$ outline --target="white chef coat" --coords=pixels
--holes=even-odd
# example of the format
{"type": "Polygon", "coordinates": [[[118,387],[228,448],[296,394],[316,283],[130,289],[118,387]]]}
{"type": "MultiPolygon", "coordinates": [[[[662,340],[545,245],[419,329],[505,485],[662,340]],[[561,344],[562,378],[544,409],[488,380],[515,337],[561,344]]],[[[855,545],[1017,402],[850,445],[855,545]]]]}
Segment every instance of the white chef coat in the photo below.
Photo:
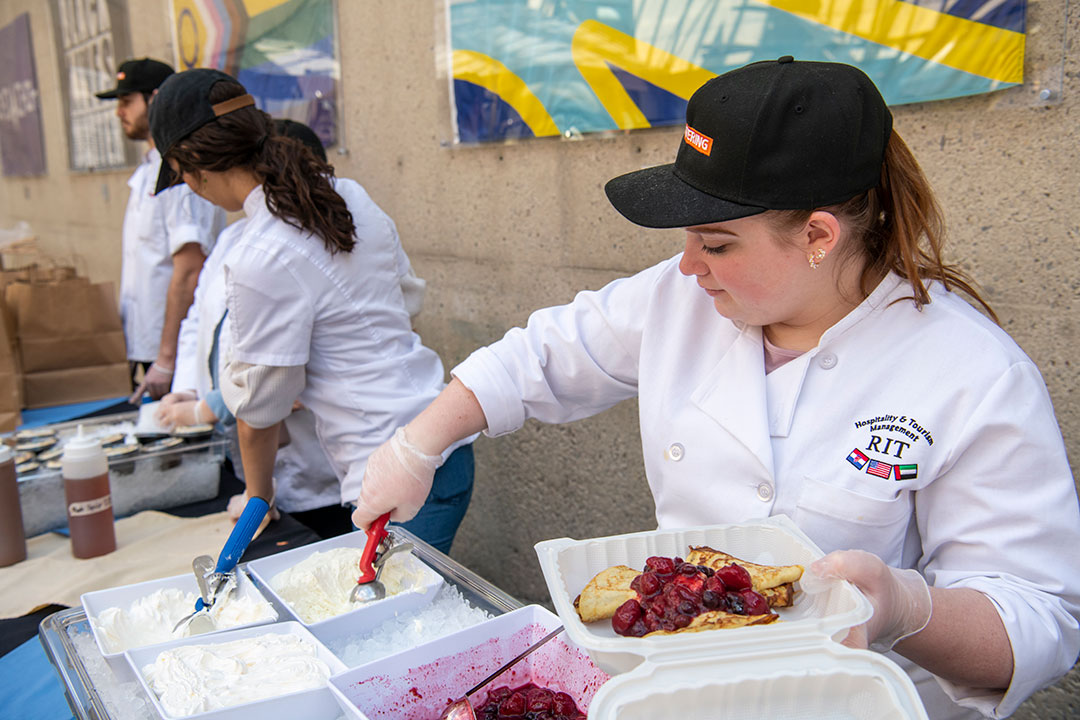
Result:
{"type": "Polygon", "coordinates": [[[232,345],[222,378],[224,399],[240,419],[246,418],[226,386],[243,365],[282,368],[304,367],[304,387],[298,399],[315,414],[318,438],[341,482],[340,502],[356,500],[368,456],[436,397],[444,386],[444,368],[436,353],[423,345],[412,329],[403,286],[403,270],[409,266],[392,223],[357,182],[340,178],[334,185],[350,209],[357,229],[353,251],[331,255],[321,240],[278,219],[269,212],[261,186],[245,199],[244,210],[249,220],[240,241],[226,260],[227,298],[232,345]]]}
{"type": "Polygon", "coordinates": [[[172,256],[188,243],[198,243],[205,255],[209,254],[219,232],[225,223],[225,212],[196,195],[184,184],[153,195],[161,163],[160,153],[152,147],[143,157],[128,182],[130,190],[122,231],[122,254],[120,312],[123,322],[128,360],[150,362],[157,358],[163,328],[168,287],[172,276],[172,256]]]}
{"type": "MultiPolygon", "coordinates": [[[[563,422],[588,416],[637,395],[645,466],[661,529],[741,521],[784,513],[825,551],[861,547],[896,567],[917,568],[937,587],[970,587],[986,593],[998,609],[1013,647],[1016,674],[1006,696],[938,683],[961,704],[993,717],[1004,717],[1032,692],[1056,680],[1072,666],[1080,649],[1080,554],[1060,550],[1080,546],[1080,514],[1075,487],[1049,397],[1037,367],[1008,336],[959,297],[933,283],[931,304],[918,311],[909,299],[910,287],[894,274],[886,278],[869,298],[823,335],[817,347],[766,375],[761,327],[741,326],[719,315],[694,278],[680,274],[677,256],[636,275],[578,295],[570,305],[538,311],[494,345],[478,350],[452,371],[480,400],[492,436],[514,431],[530,416],[544,422],[563,422]]],[[[931,718],[972,715],[945,700],[932,683],[920,683],[931,718]]]]}

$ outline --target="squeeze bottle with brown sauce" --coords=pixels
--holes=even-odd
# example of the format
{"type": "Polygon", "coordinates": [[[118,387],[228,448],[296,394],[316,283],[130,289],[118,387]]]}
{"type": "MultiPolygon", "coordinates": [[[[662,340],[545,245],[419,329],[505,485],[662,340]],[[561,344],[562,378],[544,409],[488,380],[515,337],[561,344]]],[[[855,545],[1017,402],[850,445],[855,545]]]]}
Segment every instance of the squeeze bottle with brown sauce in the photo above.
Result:
{"type": "Polygon", "coordinates": [[[77,434],[65,444],[61,462],[67,508],[67,514],[73,555],[77,558],[90,558],[110,553],[116,549],[114,519],[111,498],[107,458],[98,440],[85,436],[81,424],[77,434]]]}
{"type": "Polygon", "coordinates": [[[11,448],[4,444],[0,444],[0,567],[6,567],[26,559],[27,553],[18,486],[13,454],[11,448]]]}

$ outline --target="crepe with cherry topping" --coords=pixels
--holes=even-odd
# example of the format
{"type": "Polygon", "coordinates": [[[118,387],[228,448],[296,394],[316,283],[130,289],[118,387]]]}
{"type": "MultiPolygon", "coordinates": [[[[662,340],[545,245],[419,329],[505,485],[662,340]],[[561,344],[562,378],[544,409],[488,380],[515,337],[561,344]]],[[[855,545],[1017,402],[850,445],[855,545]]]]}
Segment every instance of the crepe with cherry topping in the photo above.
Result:
{"type": "Polygon", "coordinates": [[[573,603],[583,623],[611,618],[616,634],[632,636],[659,635],[770,623],[780,618],[772,609],[790,606],[794,601],[794,583],[802,576],[803,568],[798,565],[774,566],[751,563],[705,546],[692,547],[686,558],[649,557],[642,572],[624,565],[607,568],[592,578],[573,603]]]}

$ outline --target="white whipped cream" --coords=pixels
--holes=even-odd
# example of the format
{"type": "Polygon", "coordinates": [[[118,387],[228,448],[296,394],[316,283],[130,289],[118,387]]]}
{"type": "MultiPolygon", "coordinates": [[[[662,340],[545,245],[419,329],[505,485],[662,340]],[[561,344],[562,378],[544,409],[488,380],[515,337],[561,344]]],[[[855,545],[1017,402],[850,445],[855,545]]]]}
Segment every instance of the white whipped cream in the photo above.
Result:
{"type": "MultiPolygon", "coordinates": [[[[314,553],[298,564],[275,575],[270,582],[271,587],[305,623],[318,622],[361,607],[366,603],[350,603],[350,596],[360,574],[359,563],[362,553],[361,548],[337,548],[314,553]]],[[[388,558],[380,576],[380,581],[385,587],[387,597],[406,592],[421,591],[430,580],[427,568],[411,554],[399,553],[388,558]]]]}
{"type": "Polygon", "coordinates": [[[268,634],[216,644],[182,646],[161,652],[153,663],[142,668],[142,675],[168,715],[172,717],[182,717],[304,690],[324,687],[331,674],[329,666],[319,658],[316,646],[308,640],[292,634],[268,634]]]}
{"type": "MultiPolygon", "coordinates": [[[[111,607],[90,619],[107,653],[118,653],[129,649],[186,637],[211,629],[200,623],[186,623],[174,632],[173,628],[182,619],[193,612],[198,595],[175,588],[164,588],[136,600],[128,608],[111,607]]],[[[274,619],[275,614],[271,605],[260,597],[239,592],[228,592],[230,585],[225,585],[209,613],[214,629],[223,629],[274,619]]]]}

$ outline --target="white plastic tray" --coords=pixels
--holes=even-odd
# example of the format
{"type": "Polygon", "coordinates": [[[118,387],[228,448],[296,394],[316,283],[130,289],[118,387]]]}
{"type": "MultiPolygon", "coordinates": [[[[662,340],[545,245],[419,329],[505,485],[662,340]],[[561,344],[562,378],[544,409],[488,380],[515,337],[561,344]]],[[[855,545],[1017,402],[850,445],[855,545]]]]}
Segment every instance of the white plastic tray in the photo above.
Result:
{"type": "MultiPolygon", "coordinates": [[[[175,576],[86,593],[81,596],[81,603],[88,619],[98,648],[114,673],[126,677],[130,668],[122,652],[108,652],[94,621],[105,610],[112,607],[129,608],[136,600],[151,595],[157,590],[173,588],[198,596],[200,591],[193,572],[175,576]]],[[[201,637],[229,630],[263,625],[278,621],[278,613],[271,603],[247,577],[243,572],[239,570],[238,575],[237,592],[244,597],[254,597],[268,604],[273,614],[270,618],[252,623],[248,623],[205,633],[201,637]]]]}
{"type": "MultiPolygon", "coordinates": [[[[153,663],[161,652],[177,647],[192,645],[211,645],[270,634],[293,634],[307,639],[316,645],[318,657],[328,665],[332,674],[340,673],[347,667],[319,641],[298,622],[288,621],[264,626],[226,631],[210,635],[196,636],[156,646],[126,651],[125,656],[134,675],[162,718],[176,717],[167,714],[161,705],[156,694],[148,685],[142,675],[141,668],[153,663]]],[[[338,705],[326,685],[320,688],[295,692],[207,712],[184,716],[188,718],[202,720],[262,720],[281,718],[331,717],[338,705]]]]}
{"type": "Polygon", "coordinates": [[[608,620],[583,624],[573,606],[573,601],[595,574],[616,564],[641,569],[649,556],[685,557],[691,545],[705,545],[758,564],[799,564],[805,567],[824,553],[785,516],[778,516],[751,523],[644,532],[586,540],[556,539],[540,542],[535,546],[552,601],[571,641],[588,651],[596,665],[612,675],[628,671],[647,659],[657,663],[703,652],[715,656],[741,654],[751,649],[762,651],[774,647],[788,649],[800,645],[820,645],[822,640],[867,620],[873,612],[868,600],[850,583],[840,581],[829,583],[826,591],[815,595],[797,591],[793,607],[779,609],[780,620],[771,624],[704,632],[638,638],[617,636],[608,620]]]}
{"type": "MultiPolygon", "coordinates": [[[[330,688],[346,716],[355,720],[434,720],[451,701],[458,698],[507,661],[559,626],[559,618],[540,606],[530,605],[385,659],[354,668],[331,678],[330,688]]],[[[585,653],[564,641],[565,635],[559,635],[490,683],[489,688],[505,685],[516,687],[528,682],[569,694],[582,711],[587,711],[593,697],[609,676],[593,664],[585,653]]],[[[474,706],[486,701],[487,692],[482,688],[474,699],[474,706]]]]}
{"type": "Polygon", "coordinates": [[[652,720],[663,717],[708,718],[712,720],[742,720],[746,718],[767,718],[779,720],[928,720],[913,682],[898,666],[877,653],[849,649],[833,642],[825,646],[794,651],[781,650],[717,659],[692,659],[655,664],[647,661],[632,671],[613,678],[595,696],[589,711],[589,720],[652,720]]]}
{"type": "Polygon", "coordinates": [[[363,548],[366,542],[366,533],[356,531],[249,562],[247,567],[257,584],[278,603],[289,611],[292,617],[303,625],[322,641],[331,644],[339,639],[359,634],[371,629],[399,613],[420,609],[431,602],[444,582],[442,577],[414,555],[409,560],[422,566],[427,580],[420,591],[402,593],[368,603],[356,609],[328,619],[308,624],[290,608],[289,603],[274,591],[271,581],[277,574],[298,564],[314,553],[342,547],[363,548]]]}

